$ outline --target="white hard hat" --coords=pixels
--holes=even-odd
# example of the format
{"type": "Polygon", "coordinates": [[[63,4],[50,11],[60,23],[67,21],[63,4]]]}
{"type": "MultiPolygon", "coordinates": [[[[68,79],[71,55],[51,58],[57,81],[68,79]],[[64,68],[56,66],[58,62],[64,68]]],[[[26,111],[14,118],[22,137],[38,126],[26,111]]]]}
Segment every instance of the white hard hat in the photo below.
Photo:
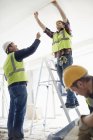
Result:
{"type": "Polygon", "coordinates": [[[6,52],[6,50],[9,45],[9,44],[13,43],[10,41],[8,41],[4,43],[3,46],[2,46],[4,51],[6,52]]]}

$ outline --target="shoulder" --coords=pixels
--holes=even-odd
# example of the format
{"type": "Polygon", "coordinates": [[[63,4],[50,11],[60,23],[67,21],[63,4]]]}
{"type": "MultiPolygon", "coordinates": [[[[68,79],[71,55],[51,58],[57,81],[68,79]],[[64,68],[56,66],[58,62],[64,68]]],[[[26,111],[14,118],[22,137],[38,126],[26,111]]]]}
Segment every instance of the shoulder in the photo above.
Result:
{"type": "Polygon", "coordinates": [[[63,24],[65,24],[65,28],[68,27],[70,27],[70,23],[68,19],[66,23],[63,24]]]}
{"type": "Polygon", "coordinates": [[[52,38],[54,33],[53,31],[52,31],[48,28],[46,28],[44,32],[45,33],[50,37],[52,38]]]}
{"type": "Polygon", "coordinates": [[[72,30],[71,29],[69,20],[67,20],[67,22],[65,24],[65,29],[68,34],[72,36],[72,30]]]}

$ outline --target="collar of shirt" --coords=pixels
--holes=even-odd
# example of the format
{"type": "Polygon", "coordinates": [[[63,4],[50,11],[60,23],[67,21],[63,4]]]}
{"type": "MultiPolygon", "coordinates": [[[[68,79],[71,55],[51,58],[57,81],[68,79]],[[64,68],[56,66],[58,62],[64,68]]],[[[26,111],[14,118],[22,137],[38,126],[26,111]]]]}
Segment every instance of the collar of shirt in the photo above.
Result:
{"type": "Polygon", "coordinates": [[[62,28],[58,31],[56,32],[58,33],[64,29],[65,28],[62,28]]]}

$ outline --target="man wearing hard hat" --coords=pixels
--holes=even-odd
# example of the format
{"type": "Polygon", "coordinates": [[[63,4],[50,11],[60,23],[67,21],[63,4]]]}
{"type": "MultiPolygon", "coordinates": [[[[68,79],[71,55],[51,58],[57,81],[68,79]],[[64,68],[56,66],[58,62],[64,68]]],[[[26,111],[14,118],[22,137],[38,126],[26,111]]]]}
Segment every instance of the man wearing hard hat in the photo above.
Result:
{"type": "Polygon", "coordinates": [[[26,111],[27,95],[27,91],[26,87],[27,85],[27,77],[24,66],[23,59],[31,55],[35,52],[38,47],[40,43],[39,37],[40,39],[40,33],[37,33],[36,36],[36,38],[33,44],[29,47],[28,48],[19,50],[15,44],[13,42],[9,41],[5,43],[4,42],[3,48],[7,55],[7,57],[3,67],[4,71],[4,74],[6,78],[8,84],[8,88],[10,96],[10,105],[8,119],[7,125],[8,129],[8,140],[23,140],[24,136],[23,129],[23,124],[26,111]]]}
{"type": "Polygon", "coordinates": [[[92,114],[93,110],[93,76],[89,75],[88,76],[88,72],[84,67],[76,65],[74,65],[67,67],[64,71],[63,76],[63,80],[66,87],[67,88],[68,88],[72,91],[77,94],[85,97],[87,101],[91,114],[87,116],[81,116],[81,118],[79,122],[79,139],[77,140],[91,140],[91,136],[93,136],[93,112],[92,114]]]}
{"type": "Polygon", "coordinates": [[[70,66],[64,70],[64,78],[63,78],[65,86],[70,89],[70,90],[75,92],[75,93],[83,96],[86,97],[87,102],[90,110],[90,113],[93,112],[93,76],[89,76],[88,73],[88,71],[84,68],[80,66],[75,65],[71,65],[73,66],[70,66]]]}

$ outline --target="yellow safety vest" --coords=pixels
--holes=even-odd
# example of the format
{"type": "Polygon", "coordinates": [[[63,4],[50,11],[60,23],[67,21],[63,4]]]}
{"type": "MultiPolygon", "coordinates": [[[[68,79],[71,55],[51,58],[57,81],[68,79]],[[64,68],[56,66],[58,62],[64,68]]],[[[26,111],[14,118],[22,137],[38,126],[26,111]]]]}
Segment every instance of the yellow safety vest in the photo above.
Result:
{"type": "Polygon", "coordinates": [[[86,97],[86,101],[89,106],[93,107],[93,98],[88,97],[87,99],[86,97]]]}
{"type": "Polygon", "coordinates": [[[8,85],[12,85],[10,84],[23,81],[27,81],[27,77],[24,67],[23,61],[20,62],[16,61],[16,60],[14,56],[14,52],[9,54],[8,55],[3,67],[4,71],[4,73],[7,79],[8,85]]]}
{"type": "Polygon", "coordinates": [[[53,36],[52,50],[53,54],[55,52],[57,52],[63,49],[72,48],[71,37],[72,36],[68,34],[64,28],[63,30],[62,30],[58,33],[59,32],[55,32],[53,36]]]}

